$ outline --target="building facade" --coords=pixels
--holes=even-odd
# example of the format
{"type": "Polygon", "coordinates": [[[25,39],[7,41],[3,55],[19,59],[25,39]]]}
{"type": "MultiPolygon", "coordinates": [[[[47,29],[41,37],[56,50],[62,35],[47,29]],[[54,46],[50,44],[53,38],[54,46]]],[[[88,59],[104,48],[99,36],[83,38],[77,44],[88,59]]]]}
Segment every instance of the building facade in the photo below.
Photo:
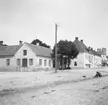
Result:
{"type": "Polygon", "coordinates": [[[104,66],[108,66],[108,62],[107,53],[107,49],[105,48],[101,48],[103,49],[99,48],[98,47],[97,52],[101,54],[102,60],[102,65],[104,66]],[[99,49],[100,49],[100,50],[99,51],[99,49]]]}
{"type": "Polygon", "coordinates": [[[27,43],[23,43],[25,44],[14,46],[0,46],[0,68],[7,69],[11,69],[19,71],[31,71],[39,69],[48,69],[52,68],[53,64],[51,56],[52,50],[48,48],[43,47],[38,45],[39,46],[27,43]]]}
{"type": "Polygon", "coordinates": [[[96,51],[91,48],[86,46],[83,41],[84,40],[79,41],[78,37],[76,37],[74,43],[76,47],[79,52],[78,56],[76,58],[71,61],[71,67],[74,68],[96,68],[101,67],[101,64],[102,60],[101,55],[96,52],[96,51]]]}

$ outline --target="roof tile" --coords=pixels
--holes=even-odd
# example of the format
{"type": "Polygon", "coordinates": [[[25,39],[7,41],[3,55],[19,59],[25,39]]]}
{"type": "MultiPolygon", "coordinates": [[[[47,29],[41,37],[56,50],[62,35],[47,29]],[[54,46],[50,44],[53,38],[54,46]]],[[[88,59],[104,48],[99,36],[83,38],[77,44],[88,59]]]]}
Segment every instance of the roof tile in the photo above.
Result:
{"type": "Polygon", "coordinates": [[[33,44],[26,43],[32,50],[37,56],[50,57],[51,57],[52,50],[49,48],[44,47],[35,45],[33,44]]]}
{"type": "Polygon", "coordinates": [[[4,57],[9,56],[14,56],[15,54],[22,45],[18,45],[6,46],[2,46],[1,44],[0,49],[0,57],[2,57],[6,56],[4,57]]]}

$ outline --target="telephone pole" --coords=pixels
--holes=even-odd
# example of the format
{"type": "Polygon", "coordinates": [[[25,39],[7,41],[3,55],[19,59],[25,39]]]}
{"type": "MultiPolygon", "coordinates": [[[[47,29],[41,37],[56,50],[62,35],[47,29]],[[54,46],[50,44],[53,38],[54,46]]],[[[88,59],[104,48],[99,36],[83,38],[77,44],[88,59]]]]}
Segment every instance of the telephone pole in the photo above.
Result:
{"type": "Polygon", "coordinates": [[[57,30],[58,26],[59,25],[55,24],[55,74],[57,71],[57,30]]]}

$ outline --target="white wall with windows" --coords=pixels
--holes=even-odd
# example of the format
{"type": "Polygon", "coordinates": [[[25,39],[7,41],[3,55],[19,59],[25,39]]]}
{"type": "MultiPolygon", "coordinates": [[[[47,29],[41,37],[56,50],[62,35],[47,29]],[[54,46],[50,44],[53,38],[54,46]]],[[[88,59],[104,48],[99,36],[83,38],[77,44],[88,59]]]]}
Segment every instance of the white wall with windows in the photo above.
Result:
{"type": "Polygon", "coordinates": [[[17,51],[16,55],[15,53],[15,58],[16,66],[18,69],[19,70],[22,68],[27,68],[29,70],[33,69],[35,66],[35,65],[37,62],[36,56],[34,52],[25,44],[17,51]]]}
{"type": "Polygon", "coordinates": [[[71,60],[71,62],[70,67],[73,68],[84,68],[84,53],[79,53],[77,57],[75,59],[71,60]]]}
{"type": "Polygon", "coordinates": [[[32,49],[27,46],[29,45],[24,44],[20,49],[15,55],[15,56],[17,67],[26,67],[26,65],[28,69],[44,68],[52,68],[52,59],[47,57],[36,56],[36,54],[31,50],[32,49]]]}
{"type": "Polygon", "coordinates": [[[37,63],[38,67],[43,68],[52,68],[53,64],[52,59],[47,57],[38,57],[40,56],[37,57],[38,61],[38,65],[37,63]]]}
{"type": "Polygon", "coordinates": [[[84,56],[85,54],[84,58],[85,68],[93,68],[94,66],[94,55],[89,53],[85,53],[84,56]]]}
{"type": "Polygon", "coordinates": [[[38,68],[51,68],[53,67],[52,60],[52,59],[48,57],[36,56],[36,55],[29,46],[25,43],[16,53],[14,56],[5,58],[0,58],[0,68],[8,68],[6,69],[13,68],[15,70],[21,71],[25,70],[23,71],[27,70],[26,71],[30,70],[30,71],[35,69],[38,68]]]}
{"type": "Polygon", "coordinates": [[[96,68],[101,66],[102,58],[100,57],[95,55],[95,57],[93,54],[87,53],[79,53],[77,57],[75,59],[71,60],[71,68],[96,68]]]}
{"type": "Polygon", "coordinates": [[[94,56],[94,67],[98,68],[99,67],[102,65],[102,58],[98,56],[94,56]]]}
{"type": "Polygon", "coordinates": [[[9,69],[14,70],[16,69],[15,59],[14,56],[13,57],[1,58],[0,59],[0,68],[3,68],[1,69],[0,70],[4,69],[11,70],[9,69]]]}

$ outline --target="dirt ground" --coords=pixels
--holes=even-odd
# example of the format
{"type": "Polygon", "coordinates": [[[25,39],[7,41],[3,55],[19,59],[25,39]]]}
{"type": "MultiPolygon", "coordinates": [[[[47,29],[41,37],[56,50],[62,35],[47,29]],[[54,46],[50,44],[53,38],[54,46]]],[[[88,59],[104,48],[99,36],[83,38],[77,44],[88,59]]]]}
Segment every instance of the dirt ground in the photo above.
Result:
{"type": "Polygon", "coordinates": [[[78,71],[74,70],[69,70],[71,71],[66,70],[68,71],[58,71],[58,73],[54,73],[54,71],[50,71],[46,72],[45,71],[37,72],[0,72],[0,91],[5,90],[10,90],[18,88],[18,89],[21,88],[31,87],[35,86],[38,87],[43,85],[48,84],[55,82],[64,81],[76,80],[80,79],[84,79],[83,75],[84,76],[85,75],[87,77],[91,77],[95,75],[95,71],[93,70],[94,71],[88,70],[84,70],[86,71],[82,70],[78,71]]]}
{"type": "Polygon", "coordinates": [[[106,76],[107,77],[102,77],[100,78],[83,81],[76,82],[72,83],[67,83],[55,86],[50,86],[40,89],[31,88],[27,89],[26,88],[22,90],[17,90],[5,91],[0,92],[0,105],[108,105],[108,77],[106,76]]]}
{"type": "Polygon", "coordinates": [[[52,71],[29,72],[0,72],[0,105],[107,105],[108,94],[107,92],[108,84],[108,80],[107,82],[108,76],[96,79],[92,79],[91,77],[93,77],[95,75],[96,71],[100,71],[102,74],[103,75],[108,75],[108,68],[102,68],[100,69],[89,69],[75,70],[59,71],[56,73],[55,73],[52,71]],[[87,79],[90,78],[89,80],[87,79]]]}

